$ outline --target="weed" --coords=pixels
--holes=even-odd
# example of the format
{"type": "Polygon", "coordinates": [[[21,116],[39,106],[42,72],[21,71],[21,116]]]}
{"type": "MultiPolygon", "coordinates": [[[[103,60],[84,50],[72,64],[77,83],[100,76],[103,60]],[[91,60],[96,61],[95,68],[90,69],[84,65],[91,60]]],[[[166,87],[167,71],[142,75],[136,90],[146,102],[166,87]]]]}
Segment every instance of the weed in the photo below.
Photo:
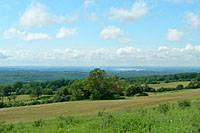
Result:
{"type": "Polygon", "coordinates": [[[184,99],[186,100],[179,101],[178,104],[180,108],[185,109],[186,107],[190,107],[191,105],[191,101],[189,100],[184,99]]]}
{"type": "Polygon", "coordinates": [[[167,113],[170,109],[170,108],[169,104],[160,104],[158,108],[159,112],[163,113],[167,113]]]}
{"type": "Polygon", "coordinates": [[[39,127],[43,125],[44,123],[42,119],[34,121],[33,126],[35,127],[39,127]]]}
{"type": "Polygon", "coordinates": [[[104,115],[105,113],[105,107],[104,109],[98,112],[98,116],[100,116],[100,117],[104,115]]]}

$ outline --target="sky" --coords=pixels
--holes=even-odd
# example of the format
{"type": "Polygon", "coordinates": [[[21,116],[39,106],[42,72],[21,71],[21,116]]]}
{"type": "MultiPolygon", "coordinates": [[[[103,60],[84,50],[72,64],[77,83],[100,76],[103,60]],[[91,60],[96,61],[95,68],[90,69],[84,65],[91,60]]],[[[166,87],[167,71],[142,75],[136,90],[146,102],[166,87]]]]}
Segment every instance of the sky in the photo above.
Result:
{"type": "Polygon", "coordinates": [[[0,66],[200,66],[200,0],[108,0],[34,0],[0,0],[0,66]]]}

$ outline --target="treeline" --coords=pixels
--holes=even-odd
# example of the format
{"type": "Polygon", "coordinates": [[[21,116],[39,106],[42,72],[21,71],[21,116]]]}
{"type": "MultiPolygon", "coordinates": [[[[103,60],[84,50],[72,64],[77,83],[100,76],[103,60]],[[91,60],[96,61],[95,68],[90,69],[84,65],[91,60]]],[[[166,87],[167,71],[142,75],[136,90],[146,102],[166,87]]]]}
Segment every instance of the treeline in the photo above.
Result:
{"type": "Polygon", "coordinates": [[[108,76],[104,70],[97,69],[93,69],[95,70],[91,71],[87,78],[86,78],[82,80],[68,80],[64,79],[52,81],[40,82],[27,82],[25,83],[20,81],[13,84],[12,85],[0,86],[0,94],[2,102],[4,97],[8,97],[10,101],[11,99],[15,100],[16,96],[18,95],[22,95],[26,94],[30,95],[30,97],[34,99],[34,98],[39,99],[41,95],[53,95],[53,102],[59,102],[73,100],[80,100],[89,99],[94,100],[111,99],[115,99],[124,98],[124,96],[133,96],[138,93],[142,95],[145,89],[151,90],[152,90],[152,88],[148,89],[146,84],[145,88],[142,85],[138,84],[128,84],[127,81],[116,76],[108,76]]]}
{"type": "Polygon", "coordinates": [[[0,70],[0,85],[7,85],[12,84],[18,81],[27,82],[32,81],[39,82],[43,82],[48,80],[51,81],[59,79],[83,79],[88,76],[88,72],[69,71],[47,71],[29,70],[16,70],[10,69],[12,70],[0,70]]]}
{"type": "Polygon", "coordinates": [[[60,102],[66,101],[83,100],[89,99],[92,100],[98,100],[119,99],[123,99],[127,96],[148,96],[147,92],[161,92],[178,90],[187,89],[191,89],[200,88],[200,74],[196,73],[187,73],[170,75],[158,76],[154,76],[135,78],[120,78],[117,76],[113,76],[107,75],[105,71],[97,68],[90,72],[86,79],[78,80],[73,80],[63,79],[51,81],[39,82],[23,82],[19,81],[11,85],[0,86],[0,99],[1,101],[0,106],[4,107],[32,105],[45,103],[60,102]],[[158,82],[167,80],[171,81],[169,82],[175,81],[192,80],[189,85],[185,87],[181,84],[176,87],[172,88],[168,88],[162,87],[156,90],[153,88],[149,87],[147,83],[151,83],[154,81],[158,82]],[[17,104],[17,102],[6,104],[4,102],[4,97],[8,97],[9,101],[14,101],[18,95],[24,95],[24,94],[28,95],[34,100],[28,103],[21,102],[17,104]],[[41,99],[43,95],[47,95],[46,99],[41,99]]]}
{"type": "Polygon", "coordinates": [[[126,81],[131,84],[133,83],[148,84],[158,84],[163,82],[166,83],[181,81],[188,81],[195,80],[200,75],[199,73],[195,73],[196,72],[192,73],[183,73],[179,74],[167,75],[156,75],[152,76],[140,77],[135,77],[127,78],[126,81]]]}

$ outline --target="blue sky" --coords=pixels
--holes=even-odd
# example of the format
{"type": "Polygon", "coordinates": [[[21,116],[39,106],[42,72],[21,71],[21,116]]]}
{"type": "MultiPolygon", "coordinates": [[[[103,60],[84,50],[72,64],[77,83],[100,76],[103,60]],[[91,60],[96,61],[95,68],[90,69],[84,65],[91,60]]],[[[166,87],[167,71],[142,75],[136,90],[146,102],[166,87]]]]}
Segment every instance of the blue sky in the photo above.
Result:
{"type": "Polygon", "coordinates": [[[69,0],[21,0],[17,1],[5,0],[0,0],[0,15],[2,19],[0,19],[0,65],[5,66],[54,66],[141,66],[200,66],[200,1],[198,0],[128,0],[124,1],[120,0],[77,0],[73,1],[69,0]]]}

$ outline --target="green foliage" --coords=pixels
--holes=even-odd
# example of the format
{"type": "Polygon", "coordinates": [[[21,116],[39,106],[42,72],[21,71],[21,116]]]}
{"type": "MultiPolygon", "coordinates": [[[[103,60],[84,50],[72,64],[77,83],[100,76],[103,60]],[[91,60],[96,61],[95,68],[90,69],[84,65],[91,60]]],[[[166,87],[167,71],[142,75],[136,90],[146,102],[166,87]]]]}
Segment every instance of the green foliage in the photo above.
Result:
{"type": "Polygon", "coordinates": [[[42,90],[42,94],[45,95],[53,95],[53,89],[47,88],[46,88],[42,90]]]}
{"type": "Polygon", "coordinates": [[[83,100],[87,99],[96,100],[123,99],[127,96],[148,96],[147,92],[162,92],[179,90],[186,89],[192,89],[199,88],[200,84],[199,80],[200,74],[196,73],[186,73],[170,75],[158,76],[139,77],[125,78],[120,78],[117,76],[111,76],[107,75],[105,71],[97,68],[97,69],[92,70],[89,74],[86,79],[80,80],[73,80],[61,79],[52,81],[38,82],[33,81],[25,82],[19,81],[11,85],[0,86],[0,96],[3,103],[4,96],[9,99],[10,103],[3,105],[2,103],[2,107],[10,107],[14,106],[15,107],[21,105],[21,106],[41,104],[56,102],[72,101],[77,100],[83,100]],[[168,81],[172,82],[177,81],[183,81],[184,79],[188,80],[192,80],[188,86],[184,88],[182,84],[176,86],[171,88],[167,87],[162,87],[157,90],[147,85],[147,83],[158,83],[168,81]],[[26,94],[30,95],[32,101],[27,101],[12,103],[12,101],[15,102],[17,95],[22,95],[26,94]],[[43,95],[53,95],[52,98],[43,99],[39,98],[43,95]]]}
{"type": "Polygon", "coordinates": [[[29,105],[36,105],[40,104],[40,101],[36,100],[34,100],[30,102],[29,105]]]}
{"type": "Polygon", "coordinates": [[[105,113],[105,107],[104,109],[98,112],[98,116],[100,116],[100,117],[104,115],[105,113]]]}
{"type": "Polygon", "coordinates": [[[138,96],[136,97],[141,96],[149,96],[148,93],[143,92],[143,93],[136,94],[135,96],[138,96]]]}
{"type": "Polygon", "coordinates": [[[41,119],[39,120],[34,121],[32,125],[35,127],[41,127],[44,123],[45,122],[41,119]]]}
{"type": "Polygon", "coordinates": [[[2,102],[0,102],[0,108],[2,108],[6,107],[6,104],[2,102]]]}
{"type": "Polygon", "coordinates": [[[194,89],[200,88],[200,82],[198,81],[191,81],[187,87],[187,88],[194,89]]]}
{"type": "Polygon", "coordinates": [[[168,104],[160,104],[158,108],[159,112],[162,113],[167,113],[170,109],[170,105],[168,104]]]}
{"type": "Polygon", "coordinates": [[[117,94],[121,95],[120,94],[122,93],[123,85],[122,83],[121,87],[119,83],[119,78],[118,78],[115,76],[111,77],[107,75],[105,71],[97,68],[90,72],[89,76],[84,80],[84,85],[85,83],[84,90],[85,90],[89,91],[90,95],[91,96],[89,96],[91,100],[95,100],[114,99],[114,95],[117,94]]]}
{"type": "Polygon", "coordinates": [[[44,122],[40,120],[36,122],[32,123],[28,122],[28,123],[19,124],[15,124],[11,130],[8,130],[6,123],[0,124],[0,128],[1,132],[42,132],[74,132],[79,133],[86,132],[90,133],[90,132],[94,133],[99,132],[105,133],[120,132],[124,133],[127,132],[136,133],[134,132],[147,133],[156,133],[167,132],[174,133],[191,132],[198,133],[200,129],[200,112],[197,105],[199,105],[200,101],[195,101],[197,102],[191,103],[191,108],[184,108],[186,109],[179,108],[179,103],[172,105],[166,104],[162,104],[157,107],[137,110],[132,110],[114,113],[107,113],[100,116],[96,116],[92,115],[93,116],[71,117],[66,117],[60,116],[55,120],[48,120],[44,122]]]}
{"type": "Polygon", "coordinates": [[[143,91],[146,92],[155,92],[156,90],[155,89],[151,87],[146,84],[145,84],[143,88],[143,91]]]}
{"type": "Polygon", "coordinates": [[[126,96],[133,96],[137,94],[138,93],[143,93],[143,87],[139,84],[133,84],[135,85],[130,85],[126,88],[125,93],[126,96]]]}
{"type": "Polygon", "coordinates": [[[185,100],[179,101],[178,104],[180,108],[185,109],[186,107],[190,107],[191,105],[191,101],[186,99],[185,100]]]}
{"type": "Polygon", "coordinates": [[[13,124],[5,124],[5,121],[1,121],[3,122],[0,122],[0,132],[3,132],[1,133],[6,132],[10,132],[14,129],[15,125],[13,124]]]}
{"type": "Polygon", "coordinates": [[[177,85],[176,89],[180,90],[184,89],[184,86],[182,84],[178,84],[180,85],[177,85]]]}
{"type": "Polygon", "coordinates": [[[84,89],[84,81],[82,80],[77,80],[70,86],[69,91],[71,95],[72,95],[71,100],[78,100],[89,99],[89,95],[90,95],[89,91],[84,89]]]}

